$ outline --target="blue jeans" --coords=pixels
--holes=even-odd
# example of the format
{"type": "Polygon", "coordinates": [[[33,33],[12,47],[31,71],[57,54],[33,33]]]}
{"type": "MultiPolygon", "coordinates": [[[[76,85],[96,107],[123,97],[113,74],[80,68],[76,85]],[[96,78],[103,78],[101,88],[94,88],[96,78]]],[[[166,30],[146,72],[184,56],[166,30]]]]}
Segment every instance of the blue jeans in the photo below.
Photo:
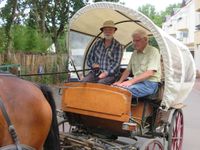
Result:
{"type": "Polygon", "coordinates": [[[145,81],[140,82],[130,86],[125,89],[127,89],[131,92],[134,97],[142,97],[156,93],[158,89],[158,82],[154,82],[145,80],[145,81]]]}

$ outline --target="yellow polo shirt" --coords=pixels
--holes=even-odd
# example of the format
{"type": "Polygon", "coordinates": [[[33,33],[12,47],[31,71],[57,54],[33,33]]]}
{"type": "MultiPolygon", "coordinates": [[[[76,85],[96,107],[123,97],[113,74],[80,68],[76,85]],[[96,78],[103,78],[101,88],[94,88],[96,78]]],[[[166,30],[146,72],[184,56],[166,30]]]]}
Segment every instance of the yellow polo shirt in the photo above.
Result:
{"type": "Polygon", "coordinates": [[[132,72],[132,74],[136,77],[145,72],[146,71],[150,70],[154,70],[156,71],[153,76],[149,77],[147,80],[156,82],[160,82],[161,78],[161,74],[160,59],[160,54],[157,48],[153,47],[149,45],[147,45],[143,51],[144,52],[138,52],[135,50],[132,55],[128,65],[128,71],[132,72]]]}

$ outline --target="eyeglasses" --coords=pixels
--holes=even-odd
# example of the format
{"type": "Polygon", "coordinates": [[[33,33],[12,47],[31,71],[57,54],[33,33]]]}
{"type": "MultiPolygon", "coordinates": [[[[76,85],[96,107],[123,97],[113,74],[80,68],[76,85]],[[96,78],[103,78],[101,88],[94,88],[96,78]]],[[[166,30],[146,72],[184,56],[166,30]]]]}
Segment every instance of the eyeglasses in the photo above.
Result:
{"type": "Polygon", "coordinates": [[[132,41],[133,43],[137,43],[144,39],[145,38],[141,38],[139,39],[133,39],[132,41]]]}

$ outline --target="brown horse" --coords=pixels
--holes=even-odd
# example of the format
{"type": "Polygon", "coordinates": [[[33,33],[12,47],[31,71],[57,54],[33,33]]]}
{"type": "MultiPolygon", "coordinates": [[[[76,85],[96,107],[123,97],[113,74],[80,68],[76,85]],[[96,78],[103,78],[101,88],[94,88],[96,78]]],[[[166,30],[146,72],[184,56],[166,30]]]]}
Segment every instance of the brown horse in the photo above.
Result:
{"type": "MultiPolygon", "coordinates": [[[[37,150],[42,150],[43,148],[46,150],[59,150],[59,137],[56,114],[55,103],[51,91],[45,86],[38,86],[28,81],[20,79],[13,75],[5,74],[0,73],[0,97],[5,107],[7,113],[10,119],[16,130],[17,135],[21,145],[22,144],[27,145],[37,150]]],[[[13,144],[13,141],[8,131],[8,125],[0,107],[0,149],[7,145],[13,144]]]]}

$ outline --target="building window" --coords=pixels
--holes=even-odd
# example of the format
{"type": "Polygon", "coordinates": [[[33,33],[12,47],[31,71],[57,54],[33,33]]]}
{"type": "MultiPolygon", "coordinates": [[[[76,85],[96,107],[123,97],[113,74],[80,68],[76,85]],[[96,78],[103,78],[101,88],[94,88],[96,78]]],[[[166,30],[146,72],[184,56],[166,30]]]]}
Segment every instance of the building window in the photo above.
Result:
{"type": "Polygon", "coordinates": [[[188,36],[188,31],[183,31],[182,33],[182,37],[185,38],[189,37],[188,36]]]}
{"type": "Polygon", "coordinates": [[[172,27],[172,24],[171,24],[169,25],[168,26],[168,27],[172,27]]]}
{"type": "Polygon", "coordinates": [[[200,44],[197,45],[197,50],[200,51],[200,44]]]}
{"type": "Polygon", "coordinates": [[[182,19],[181,15],[177,20],[177,22],[181,21],[182,19]]]}
{"type": "Polygon", "coordinates": [[[190,51],[192,55],[193,59],[194,57],[194,51],[190,51]]]}
{"type": "Polygon", "coordinates": [[[183,41],[183,39],[188,37],[188,31],[181,31],[177,33],[177,38],[179,41],[183,41]]]}
{"type": "Polygon", "coordinates": [[[196,27],[195,25],[196,29],[196,30],[200,30],[200,12],[198,15],[197,13],[195,20],[196,18],[196,27]]]}
{"type": "Polygon", "coordinates": [[[196,28],[196,30],[200,30],[200,24],[199,24],[195,26],[196,28]]]}
{"type": "Polygon", "coordinates": [[[177,34],[170,34],[172,37],[177,38],[176,35],[177,34]]]}

